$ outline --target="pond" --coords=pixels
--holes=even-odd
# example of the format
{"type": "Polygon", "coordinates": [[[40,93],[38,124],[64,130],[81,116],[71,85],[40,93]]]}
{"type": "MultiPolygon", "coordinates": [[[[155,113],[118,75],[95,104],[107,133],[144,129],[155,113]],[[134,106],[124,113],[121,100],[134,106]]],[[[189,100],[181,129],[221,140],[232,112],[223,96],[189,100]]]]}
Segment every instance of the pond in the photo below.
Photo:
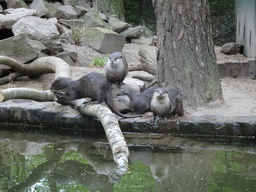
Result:
{"type": "Polygon", "coordinates": [[[225,191],[256,191],[256,149],[254,140],[230,139],[215,139],[211,138],[199,139],[172,137],[167,135],[151,134],[125,134],[130,153],[129,160],[129,171],[121,178],[112,175],[112,170],[114,166],[112,159],[112,154],[105,136],[101,134],[92,134],[84,132],[80,130],[71,131],[62,129],[57,132],[49,129],[29,128],[21,126],[19,128],[8,125],[0,127],[0,191],[46,191],[53,192],[57,191],[66,192],[84,192],[89,191],[112,192],[159,192],[172,191],[176,192],[183,191],[210,191],[214,192],[225,191]]]}

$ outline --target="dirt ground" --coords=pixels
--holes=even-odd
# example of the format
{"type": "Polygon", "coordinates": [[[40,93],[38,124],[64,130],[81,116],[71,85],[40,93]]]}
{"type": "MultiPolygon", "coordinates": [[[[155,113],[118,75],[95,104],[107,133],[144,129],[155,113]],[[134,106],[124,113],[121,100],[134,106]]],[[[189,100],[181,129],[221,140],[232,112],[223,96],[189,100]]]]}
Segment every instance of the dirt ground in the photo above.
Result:
{"type": "MultiPolygon", "coordinates": [[[[199,108],[195,110],[185,110],[185,114],[190,115],[197,116],[201,116],[205,114],[217,114],[227,116],[256,116],[256,80],[248,78],[233,78],[227,77],[221,79],[222,90],[223,90],[224,103],[216,107],[214,104],[212,107],[204,108],[199,108]]],[[[4,85],[0,86],[0,89],[4,89],[14,87],[28,87],[38,89],[49,89],[50,85],[54,79],[54,74],[46,74],[32,80],[27,77],[23,77],[14,82],[4,85]]],[[[139,57],[137,53],[141,47],[146,48],[151,54],[154,58],[156,49],[157,48],[149,46],[130,44],[126,44],[123,51],[130,65],[135,65],[139,63],[139,57]]],[[[77,79],[83,75],[87,72],[95,71],[103,72],[103,69],[97,68],[72,67],[72,74],[71,78],[77,79]]],[[[237,60],[242,61],[248,59],[242,55],[225,55],[220,52],[220,47],[215,47],[215,51],[216,55],[218,61],[223,60],[237,60]]]]}

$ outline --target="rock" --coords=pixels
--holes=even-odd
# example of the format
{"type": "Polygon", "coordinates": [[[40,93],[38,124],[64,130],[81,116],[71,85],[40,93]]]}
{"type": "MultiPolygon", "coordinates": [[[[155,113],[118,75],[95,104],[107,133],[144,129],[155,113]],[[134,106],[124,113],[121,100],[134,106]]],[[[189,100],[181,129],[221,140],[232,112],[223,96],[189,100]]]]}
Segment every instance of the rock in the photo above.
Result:
{"type": "Polygon", "coordinates": [[[110,29],[110,26],[105,22],[103,20],[100,16],[99,11],[96,9],[93,8],[80,19],[83,19],[85,21],[87,29],[88,28],[97,27],[106,28],[110,29]]]}
{"type": "Polygon", "coordinates": [[[22,34],[17,34],[19,35],[9,38],[5,39],[0,41],[0,55],[2,55],[10,57],[22,63],[25,63],[32,60],[36,58],[41,51],[41,50],[45,49],[45,46],[40,42],[36,40],[32,40],[27,37],[26,35],[22,34]]]}
{"type": "Polygon", "coordinates": [[[131,43],[138,44],[155,45],[154,44],[155,40],[154,37],[147,37],[149,38],[143,37],[141,37],[137,39],[131,39],[131,43]]]}
{"type": "Polygon", "coordinates": [[[59,6],[58,10],[62,11],[65,16],[67,16],[67,19],[72,19],[77,18],[77,14],[75,10],[74,10],[72,6],[68,5],[64,5],[60,7],[59,6]]]}
{"type": "Polygon", "coordinates": [[[76,5],[73,7],[76,12],[79,18],[80,17],[81,17],[88,12],[88,11],[92,8],[88,9],[82,6],[76,5]]]}
{"type": "Polygon", "coordinates": [[[0,13],[3,13],[3,8],[0,4],[0,13]]]}
{"type": "Polygon", "coordinates": [[[129,25],[129,24],[120,20],[116,18],[109,18],[109,22],[108,20],[110,26],[112,30],[118,33],[119,33],[127,29],[128,29],[129,25]]]}
{"type": "Polygon", "coordinates": [[[134,39],[142,37],[140,36],[148,37],[152,36],[152,32],[147,28],[144,26],[138,26],[136,27],[130,27],[124,31],[119,34],[125,35],[124,36],[128,39],[134,39]]]}
{"type": "Polygon", "coordinates": [[[123,47],[125,43],[125,39],[123,35],[120,35],[115,32],[111,30],[97,27],[93,28],[91,28],[86,30],[84,34],[82,35],[81,40],[81,44],[90,46],[94,49],[95,49],[102,53],[110,53],[118,51],[121,52],[123,47]]]}
{"type": "Polygon", "coordinates": [[[69,20],[63,19],[59,19],[59,21],[60,23],[65,25],[70,28],[85,28],[86,25],[84,20],[78,19],[69,20]]]}
{"type": "Polygon", "coordinates": [[[78,54],[76,50],[76,46],[66,43],[61,43],[62,48],[67,55],[75,62],[79,61],[78,60],[78,54]]]}
{"type": "Polygon", "coordinates": [[[8,8],[21,8],[22,7],[27,8],[27,7],[26,3],[22,0],[5,0],[7,7],[8,8]]]}
{"type": "Polygon", "coordinates": [[[231,43],[227,43],[223,45],[220,52],[224,53],[225,54],[230,54],[228,55],[232,54],[236,54],[241,53],[242,45],[238,44],[237,44],[234,42],[229,42],[231,43]]]}
{"type": "Polygon", "coordinates": [[[63,33],[60,37],[60,42],[63,43],[68,44],[75,45],[75,42],[70,32],[65,32],[67,33],[63,33]]]}
{"type": "Polygon", "coordinates": [[[30,39],[37,40],[41,42],[45,45],[47,49],[50,53],[54,54],[58,53],[60,46],[60,44],[59,39],[60,35],[55,24],[52,22],[47,20],[32,16],[28,16],[21,19],[13,25],[12,30],[12,31],[15,36],[21,33],[23,33],[27,35],[30,39]]]}
{"type": "Polygon", "coordinates": [[[58,57],[62,59],[66,62],[71,66],[74,66],[75,65],[73,60],[70,58],[69,53],[65,52],[62,52],[56,55],[56,57],[58,57]]]}
{"type": "Polygon", "coordinates": [[[15,9],[7,9],[3,12],[7,13],[5,15],[1,14],[0,15],[0,29],[11,29],[14,24],[15,23],[22,18],[28,16],[32,16],[36,15],[37,11],[32,9],[22,8],[19,8],[15,9]]]}
{"type": "Polygon", "coordinates": [[[99,14],[102,19],[102,20],[107,22],[108,20],[105,14],[103,13],[99,13],[99,14]]]}
{"type": "Polygon", "coordinates": [[[43,0],[32,0],[34,1],[30,4],[30,8],[36,10],[37,10],[37,16],[40,17],[44,16],[44,15],[48,14],[48,10],[45,5],[43,0]]]}

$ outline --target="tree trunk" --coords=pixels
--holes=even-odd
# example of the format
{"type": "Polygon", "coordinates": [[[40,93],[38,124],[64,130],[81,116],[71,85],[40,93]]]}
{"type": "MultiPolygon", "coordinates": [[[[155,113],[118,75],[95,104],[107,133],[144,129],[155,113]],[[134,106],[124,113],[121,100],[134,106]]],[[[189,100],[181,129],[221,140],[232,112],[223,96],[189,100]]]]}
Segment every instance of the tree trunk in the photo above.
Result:
{"type": "Polygon", "coordinates": [[[212,101],[223,100],[221,85],[219,77],[215,53],[212,39],[209,9],[207,0],[159,0],[154,2],[155,10],[157,18],[157,46],[158,50],[157,54],[158,70],[158,83],[161,83],[165,86],[175,86],[182,94],[185,107],[196,107],[204,105],[212,101]]]}

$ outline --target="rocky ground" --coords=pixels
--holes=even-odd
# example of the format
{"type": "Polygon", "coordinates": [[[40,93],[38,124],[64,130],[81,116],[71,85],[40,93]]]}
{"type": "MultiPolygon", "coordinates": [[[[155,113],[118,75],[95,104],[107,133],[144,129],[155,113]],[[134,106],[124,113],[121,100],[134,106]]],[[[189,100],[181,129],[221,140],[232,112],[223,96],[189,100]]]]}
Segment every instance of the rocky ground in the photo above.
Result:
{"type": "MultiPolygon", "coordinates": [[[[256,115],[256,80],[248,78],[234,78],[226,77],[221,79],[224,100],[225,102],[219,106],[214,106],[206,108],[199,108],[195,110],[185,110],[187,115],[200,116],[207,114],[217,114],[227,116],[252,116],[256,115]]],[[[27,87],[39,89],[49,89],[50,85],[54,78],[54,74],[46,74],[32,80],[26,77],[19,78],[19,80],[8,84],[0,86],[0,89],[4,89],[14,87],[27,87]]],[[[139,56],[137,54],[141,46],[142,47],[146,48],[151,54],[153,57],[155,54],[155,47],[144,45],[126,44],[123,51],[130,65],[135,65],[139,63],[139,56]]],[[[239,54],[237,55],[225,55],[220,52],[220,47],[215,47],[216,56],[218,61],[222,60],[229,60],[244,61],[248,59],[244,56],[239,54]]],[[[103,68],[94,68],[78,67],[72,66],[72,78],[77,79],[83,75],[87,72],[95,71],[103,72],[103,68]]]]}

